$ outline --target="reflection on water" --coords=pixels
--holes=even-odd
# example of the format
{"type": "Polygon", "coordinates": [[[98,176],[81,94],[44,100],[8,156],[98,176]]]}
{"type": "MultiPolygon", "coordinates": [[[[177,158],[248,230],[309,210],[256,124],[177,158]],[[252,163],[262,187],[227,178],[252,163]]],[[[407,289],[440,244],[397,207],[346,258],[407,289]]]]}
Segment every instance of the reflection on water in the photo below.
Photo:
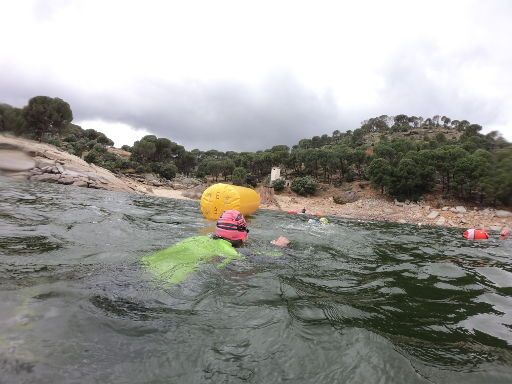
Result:
{"type": "Polygon", "coordinates": [[[141,268],[140,257],[188,237],[212,231],[212,224],[203,219],[195,202],[169,200],[45,184],[24,184],[0,179],[0,383],[34,382],[45,383],[96,382],[267,383],[288,381],[302,383],[456,383],[511,383],[512,374],[512,241],[491,240],[477,243],[465,241],[457,230],[331,219],[327,227],[307,222],[307,217],[260,210],[250,221],[250,244],[242,251],[247,257],[222,270],[206,264],[179,286],[163,287],[141,268]],[[268,243],[279,234],[292,239],[291,247],[278,252],[268,243]]]}

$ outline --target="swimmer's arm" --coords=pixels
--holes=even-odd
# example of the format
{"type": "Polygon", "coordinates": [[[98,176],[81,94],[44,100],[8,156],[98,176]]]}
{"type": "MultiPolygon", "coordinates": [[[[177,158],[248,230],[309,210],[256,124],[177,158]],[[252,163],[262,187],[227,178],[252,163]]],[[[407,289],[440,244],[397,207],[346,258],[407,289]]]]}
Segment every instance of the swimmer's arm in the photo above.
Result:
{"type": "Polygon", "coordinates": [[[275,245],[279,247],[284,247],[288,246],[290,242],[287,238],[283,236],[279,236],[278,238],[271,241],[271,244],[275,245]]]}

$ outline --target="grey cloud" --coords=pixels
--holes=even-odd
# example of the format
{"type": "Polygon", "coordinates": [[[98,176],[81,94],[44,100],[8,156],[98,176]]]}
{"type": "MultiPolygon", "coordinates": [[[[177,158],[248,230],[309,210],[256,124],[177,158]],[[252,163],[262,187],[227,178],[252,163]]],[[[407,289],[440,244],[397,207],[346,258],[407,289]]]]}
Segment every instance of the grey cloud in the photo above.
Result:
{"type": "Polygon", "coordinates": [[[243,151],[264,149],[277,144],[294,145],[302,138],[331,132],[335,129],[340,129],[343,123],[334,101],[329,98],[318,97],[300,87],[293,79],[278,77],[256,90],[236,83],[208,84],[191,83],[178,85],[166,84],[145,84],[132,90],[134,98],[140,100],[134,104],[119,99],[112,103],[101,98],[91,106],[89,99],[72,104],[80,110],[79,117],[83,119],[99,118],[116,121],[122,121],[137,127],[143,127],[157,135],[167,137],[184,145],[189,149],[195,148],[243,151]]]}
{"type": "Polygon", "coordinates": [[[0,77],[0,102],[6,102],[16,106],[24,106],[29,98],[38,95],[45,95],[62,98],[71,104],[76,121],[95,119],[128,124],[136,128],[143,128],[161,137],[166,137],[185,146],[189,151],[194,148],[242,151],[252,151],[265,149],[278,144],[295,145],[300,139],[330,133],[336,129],[341,131],[357,128],[362,120],[375,116],[405,114],[427,117],[439,114],[484,125],[493,124],[504,112],[504,105],[482,97],[461,93],[461,85],[455,81],[441,82],[450,78],[450,73],[457,70],[457,66],[473,57],[470,52],[458,63],[450,64],[434,53],[433,46],[416,47],[415,51],[404,49],[384,70],[385,87],[381,90],[381,99],[377,107],[362,106],[358,109],[342,110],[328,94],[319,96],[299,84],[293,77],[283,74],[271,76],[257,88],[233,82],[211,83],[190,82],[181,84],[147,81],[139,82],[126,89],[112,89],[107,93],[96,93],[86,90],[74,88],[72,84],[64,84],[54,80],[20,73],[14,66],[0,66],[0,72],[7,75],[0,77]],[[427,73],[437,72],[446,74],[442,79],[431,78],[427,73]]]}
{"type": "Polygon", "coordinates": [[[61,97],[70,103],[76,120],[101,119],[107,121],[122,122],[138,128],[144,128],[158,136],[167,137],[183,145],[189,150],[194,148],[245,151],[261,150],[279,144],[295,145],[300,139],[344,129],[344,127],[354,128],[348,119],[343,119],[333,99],[327,95],[320,97],[302,87],[291,76],[279,75],[268,79],[261,87],[253,88],[235,83],[204,84],[195,82],[175,84],[144,82],[128,90],[114,90],[108,94],[91,94],[56,83],[43,85],[16,82],[15,76],[0,80],[0,99],[21,106],[31,97],[40,94],[61,97]]]}

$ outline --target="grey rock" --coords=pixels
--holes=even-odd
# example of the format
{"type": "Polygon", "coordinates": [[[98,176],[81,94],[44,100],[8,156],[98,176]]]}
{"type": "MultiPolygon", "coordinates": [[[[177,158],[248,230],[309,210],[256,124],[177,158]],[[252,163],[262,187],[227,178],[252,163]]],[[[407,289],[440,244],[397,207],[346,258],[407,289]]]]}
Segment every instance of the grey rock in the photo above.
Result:
{"type": "Polygon", "coordinates": [[[71,177],[61,177],[58,181],[60,184],[69,185],[73,184],[75,181],[75,179],[71,177]]]}
{"type": "Polygon", "coordinates": [[[38,175],[34,175],[30,177],[30,180],[46,182],[50,182],[55,183],[59,181],[60,175],[47,173],[45,173],[38,175]]]}
{"type": "Polygon", "coordinates": [[[511,212],[504,210],[498,210],[495,212],[495,216],[501,218],[505,218],[512,217],[512,212],[511,212]]]}
{"type": "Polygon", "coordinates": [[[74,181],[73,185],[80,187],[88,187],[88,182],[83,180],[77,180],[75,181],[74,181]]]}
{"type": "Polygon", "coordinates": [[[64,173],[64,169],[62,165],[60,163],[56,163],[55,167],[57,168],[58,173],[60,173],[60,174],[64,173]]]}
{"type": "Polygon", "coordinates": [[[36,163],[36,167],[41,168],[41,169],[48,166],[51,167],[53,167],[55,164],[55,162],[50,160],[42,159],[37,159],[36,163]]]}
{"type": "Polygon", "coordinates": [[[442,206],[442,211],[448,211],[449,209],[449,207],[448,206],[444,206],[443,208],[442,206]]]}
{"type": "Polygon", "coordinates": [[[437,211],[432,211],[432,213],[431,211],[427,217],[428,219],[432,219],[432,220],[437,218],[439,216],[439,212],[437,211]]]}
{"type": "Polygon", "coordinates": [[[435,224],[441,226],[445,224],[446,223],[446,219],[443,217],[439,217],[439,218],[436,222],[435,224]]]}
{"type": "Polygon", "coordinates": [[[359,197],[358,196],[356,192],[352,191],[346,191],[348,192],[343,192],[335,196],[333,196],[333,201],[337,204],[344,204],[351,203],[357,201],[359,197]]]}
{"type": "Polygon", "coordinates": [[[78,172],[67,169],[66,169],[60,174],[64,177],[69,177],[78,178],[87,177],[82,173],[78,172]]]}

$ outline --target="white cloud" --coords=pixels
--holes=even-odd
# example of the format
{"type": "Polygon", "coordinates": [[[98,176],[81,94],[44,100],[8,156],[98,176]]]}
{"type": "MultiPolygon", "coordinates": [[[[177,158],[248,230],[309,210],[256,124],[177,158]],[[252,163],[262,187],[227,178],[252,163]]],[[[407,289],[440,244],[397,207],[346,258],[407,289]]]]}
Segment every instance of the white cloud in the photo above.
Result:
{"type": "Polygon", "coordinates": [[[114,146],[119,148],[124,145],[132,146],[135,141],[140,140],[143,136],[153,134],[144,129],[137,129],[127,124],[116,122],[110,122],[99,120],[85,120],[74,122],[84,129],[94,129],[105,134],[114,141],[114,146]]]}

